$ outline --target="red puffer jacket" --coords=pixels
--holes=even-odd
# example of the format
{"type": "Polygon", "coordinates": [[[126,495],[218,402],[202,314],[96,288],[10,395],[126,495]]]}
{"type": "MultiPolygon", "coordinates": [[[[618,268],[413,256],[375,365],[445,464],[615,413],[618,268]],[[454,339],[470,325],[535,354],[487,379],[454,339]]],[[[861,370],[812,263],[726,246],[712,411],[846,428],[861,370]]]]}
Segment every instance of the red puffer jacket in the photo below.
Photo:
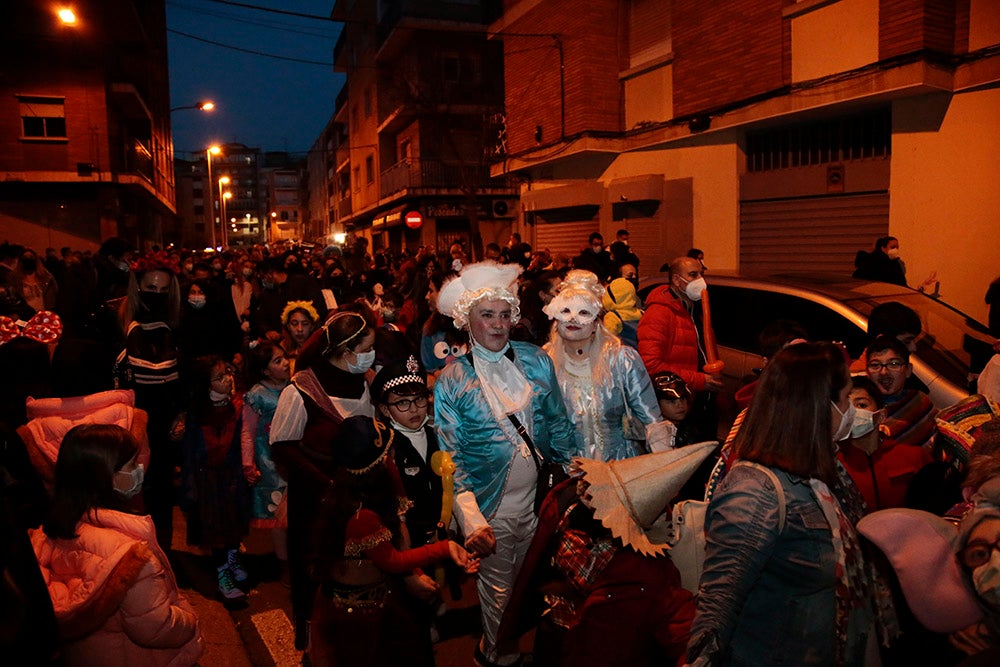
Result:
{"type": "Polygon", "coordinates": [[[706,386],[706,375],[699,371],[698,333],[694,322],[683,301],[672,294],[666,284],[651,291],[646,300],[646,310],[639,323],[638,332],[638,349],[649,376],[659,372],[672,371],[679,375],[693,392],[703,391],[706,386]]]}
{"type": "Polygon", "coordinates": [[[197,616],[180,593],[166,557],[157,544],[151,518],[102,509],[91,513],[78,523],[76,539],[51,539],[40,530],[31,530],[31,540],[50,594],[64,647],[64,663],[72,667],[83,665],[105,666],[180,667],[196,664],[203,651],[197,616]]]}

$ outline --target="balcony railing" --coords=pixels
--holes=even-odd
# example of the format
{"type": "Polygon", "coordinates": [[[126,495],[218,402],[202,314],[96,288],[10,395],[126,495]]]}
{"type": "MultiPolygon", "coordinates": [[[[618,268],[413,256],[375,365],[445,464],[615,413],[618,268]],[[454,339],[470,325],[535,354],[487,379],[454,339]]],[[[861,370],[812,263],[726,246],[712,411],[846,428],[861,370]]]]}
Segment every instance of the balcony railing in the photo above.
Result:
{"type": "Polygon", "coordinates": [[[338,220],[349,216],[353,213],[351,196],[347,196],[336,203],[336,212],[338,220]]]}
{"type": "Polygon", "coordinates": [[[440,161],[407,159],[397,163],[381,173],[380,178],[381,195],[385,196],[407,188],[462,188],[497,187],[490,179],[488,167],[481,165],[463,165],[447,164],[440,161]]]}

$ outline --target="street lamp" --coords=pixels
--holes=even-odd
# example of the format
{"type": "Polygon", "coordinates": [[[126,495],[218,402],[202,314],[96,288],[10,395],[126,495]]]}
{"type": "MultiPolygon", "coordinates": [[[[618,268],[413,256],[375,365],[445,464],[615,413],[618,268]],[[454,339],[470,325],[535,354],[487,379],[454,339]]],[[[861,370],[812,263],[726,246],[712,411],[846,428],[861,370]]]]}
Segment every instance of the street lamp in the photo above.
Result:
{"type": "Polygon", "coordinates": [[[215,103],[207,99],[193,104],[174,107],[169,110],[171,113],[178,110],[191,109],[198,109],[203,111],[210,112],[215,108],[215,103]]]}
{"type": "Polygon", "coordinates": [[[226,224],[226,216],[227,200],[232,198],[232,193],[228,191],[223,192],[223,186],[229,184],[232,180],[227,176],[222,176],[218,181],[220,205],[220,218],[221,230],[223,249],[228,249],[228,230],[226,224]]]}
{"type": "Polygon", "coordinates": [[[221,154],[221,148],[217,145],[213,145],[206,149],[207,165],[207,174],[208,186],[207,190],[209,203],[210,217],[211,239],[212,248],[216,249],[216,233],[215,235],[216,226],[214,193],[214,189],[210,185],[214,182],[212,178],[212,156],[221,154]]]}
{"type": "Polygon", "coordinates": [[[70,8],[64,7],[57,10],[57,16],[64,25],[75,25],[77,21],[76,13],[70,8]]]}

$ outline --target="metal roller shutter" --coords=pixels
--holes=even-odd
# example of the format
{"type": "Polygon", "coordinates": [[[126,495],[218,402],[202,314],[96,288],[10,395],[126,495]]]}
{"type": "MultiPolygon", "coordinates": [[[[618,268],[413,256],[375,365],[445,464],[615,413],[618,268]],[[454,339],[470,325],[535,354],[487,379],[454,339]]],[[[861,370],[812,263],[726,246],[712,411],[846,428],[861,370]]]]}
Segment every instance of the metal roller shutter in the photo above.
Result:
{"type": "Polygon", "coordinates": [[[598,220],[586,220],[554,223],[544,222],[535,225],[534,242],[531,247],[536,250],[547,249],[553,254],[561,252],[568,254],[572,258],[579,254],[588,244],[588,238],[591,233],[600,231],[598,220]]]}
{"type": "Polygon", "coordinates": [[[858,249],[870,250],[878,237],[887,235],[889,226],[889,193],[883,193],[740,202],[740,272],[746,274],[781,273],[835,273],[849,276],[854,271],[854,259],[858,249]]]}

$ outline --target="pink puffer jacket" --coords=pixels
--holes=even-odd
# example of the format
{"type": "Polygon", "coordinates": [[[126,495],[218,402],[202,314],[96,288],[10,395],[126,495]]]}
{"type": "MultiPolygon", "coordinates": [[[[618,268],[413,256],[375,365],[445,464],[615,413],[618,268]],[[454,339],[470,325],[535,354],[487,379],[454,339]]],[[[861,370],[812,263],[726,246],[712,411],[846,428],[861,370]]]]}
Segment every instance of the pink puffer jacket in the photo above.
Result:
{"type": "Polygon", "coordinates": [[[76,539],[51,539],[39,529],[31,531],[31,540],[50,594],[64,645],[65,664],[73,666],[190,666],[196,663],[204,650],[195,612],[178,590],[175,578],[165,555],[156,542],[153,524],[149,516],[138,516],[110,510],[99,510],[79,521],[76,539]]]}

